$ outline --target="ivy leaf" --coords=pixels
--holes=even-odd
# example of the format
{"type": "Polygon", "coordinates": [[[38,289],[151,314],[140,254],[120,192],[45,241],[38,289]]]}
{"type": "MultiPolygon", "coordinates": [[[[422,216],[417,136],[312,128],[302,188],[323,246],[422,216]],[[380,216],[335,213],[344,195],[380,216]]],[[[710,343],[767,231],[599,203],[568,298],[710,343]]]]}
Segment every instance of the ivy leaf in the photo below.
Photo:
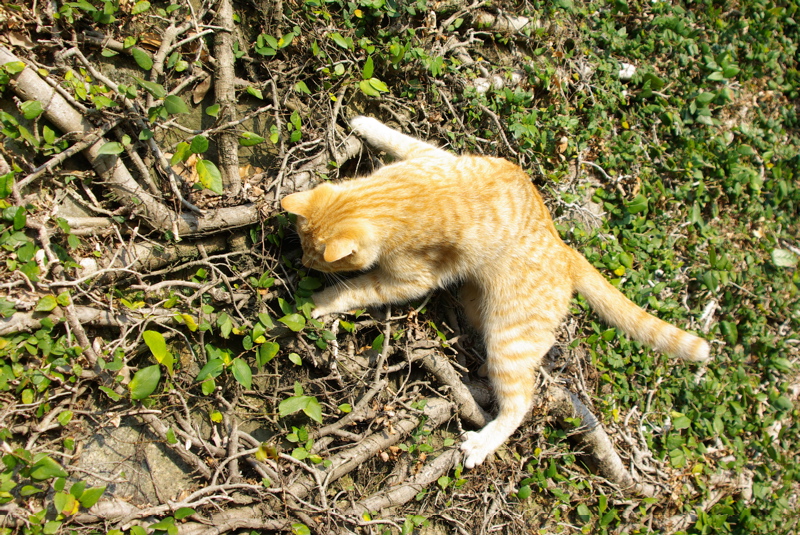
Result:
{"type": "Polygon", "coordinates": [[[104,486],[100,487],[92,487],[84,491],[79,498],[80,503],[84,508],[88,509],[95,505],[105,491],[107,487],[104,486]]]}
{"type": "Polygon", "coordinates": [[[143,80],[144,79],[136,78],[137,84],[142,87],[156,99],[162,99],[168,94],[162,85],[156,83],[143,80]]]}
{"type": "Polygon", "coordinates": [[[301,93],[308,94],[306,95],[311,95],[311,92],[306,83],[302,81],[299,81],[295,84],[294,89],[295,91],[301,93]]]}
{"type": "Polygon", "coordinates": [[[55,309],[57,305],[57,301],[55,296],[51,295],[48,295],[43,297],[38,301],[34,310],[37,312],[49,312],[55,309]]]}
{"type": "Polygon", "coordinates": [[[189,150],[194,154],[200,154],[204,153],[208,150],[209,144],[208,137],[201,135],[196,135],[192,140],[189,146],[189,150]]]}
{"type": "Polygon", "coordinates": [[[276,356],[280,348],[279,344],[275,342],[264,342],[258,349],[256,360],[259,367],[262,367],[276,356]]]}
{"type": "Polygon", "coordinates": [[[266,139],[252,132],[245,132],[241,134],[238,141],[240,145],[247,147],[256,145],[266,141],[266,139]]]}
{"type": "Polygon", "coordinates": [[[792,252],[788,250],[782,249],[773,249],[771,253],[772,260],[774,264],[778,267],[795,267],[798,263],[798,257],[792,252]]]}
{"type": "Polygon", "coordinates": [[[139,67],[145,70],[149,71],[153,65],[153,61],[150,55],[146,52],[138,47],[131,48],[131,54],[139,67]]]}
{"type": "Polygon", "coordinates": [[[98,151],[98,155],[116,155],[124,152],[124,147],[121,143],[117,142],[106,142],[98,151]]]}
{"type": "Polygon", "coordinates": [[[237,358],[232,361],[231,366],[234,377],[245,389],[250,389],[252,385],[252,373],[248,364],[240,358],[237,358]]]}
{"type": "Polygon", "coordinates": [[[163,360],[168,353],[165,339],[160,332],[148,330],[143,332],[143,339],[157,361],[163,360]]]}
{"type": "Polygon", "coordinates": [[[335,32],[330,34],[331,39],[340,47],[346,50],[350,50],[350,44],[339,32],[335,32]]]}
{"type": "Polygon", "coordinates": [[[0,177],[0,199],[5,199],[12,193],[13,189],[15,173],[14,172],[10,172],[0,177]]]}
{"type": "Polygon", "coordinates": [[[362,73],[362,77],[364,80],[368,80],[372,77],[374,70],[374,64],[372,56],[368,56],[363,69],[362,73]]]}
{"type": "Polygon", "coordinates": [[[296,313],[292,313],[285,316],[279,319],[278,321],[284,324],[294,332],[298,332],[302,330],[305,326],[305,318],[301,315],[296,313]]]}
{"type": "Polygon", "coordinates": [[[46,455],[38,461],[31,467],[30,476],[32,479],[39,480],[44,480],[59,477],[67,478],[70,475],[55,461],[46,455]]]}
{"type": "Polygon", "coordinates": [[[135,4],[131,10],[131,15],[136,15],[141,13],[150,9],[151,5],[149,1],[145,0],[141,0],[135,4]]]}
{"type": "Polygon", "coordinates": [[[25,119],[30,120],[34,119],[39,116],[43,112],[43,108],[40,102],[36,100],[31,100],[21,103],[20,108],[22,112],[25,119]]]}
{"type": "Polygon", "coordinates": [[[164,100],[164,105],[168,113],[172,115],[177,114],[184,114],[189,113],[189,109],[185,103],[181,98],[176,95],[168,95],[164,100]]]}
{"type": "Polygon", "coordinates": [[[156,364],[144,368],[136,372],[128,387],[131,393],[131,399],[137,400],[146,398],[155,391],[161,378],[160,365],[156,364]]]}
{"type": "Polygon", "coordinates": [[[218,194],[223,194],[223,186],[221,174],[219,170],[214,163],[207,160],[199,160],[196,165],[196,169],[198,173],[199,180],[204,187],[218,194]]]}
{"type": "Polygon", "coordinates": [[[143,334],[143,339],[152,353],[157,362],[165,366],[171,376],[173,373],[174,357],[167,349],[165,340],[162,334],[156,331],[145,331],[143,334]]]}
{"type": "Polygon", "coordinates": [[[209,377],[217,377],[221,374],[224,367],[224,360],[217,358],[213,358],[208,361],[200,371],[195,379],[199,382],[203,381],[209,377]]]}

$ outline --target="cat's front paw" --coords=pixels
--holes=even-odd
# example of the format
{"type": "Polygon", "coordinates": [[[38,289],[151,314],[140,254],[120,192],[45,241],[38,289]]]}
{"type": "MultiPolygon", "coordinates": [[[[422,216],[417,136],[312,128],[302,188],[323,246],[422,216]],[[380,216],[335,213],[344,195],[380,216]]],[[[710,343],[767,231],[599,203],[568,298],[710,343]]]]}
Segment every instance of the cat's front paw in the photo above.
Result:
{"type": "Polygon", "coordinates": [[[481,464],[489,454],[495,450],[487,442],[480,432],[469,431],[464,434],[464,441],[460,448],[464,452],[465,456],[464,467],[470,469],[481,464]]]}
{"type": "Polygon", "coordinates": [[[340,311],[336,309],[334,301],[335,293],[327,289],[313,294],[312,297],[315,307],[311,312],[312,318],[317,318],[338,312],[340,311]]]}
{"type": "Polygon", "coordinates": [[[362,138],[368,138],[370,133],[378,127],[383,126],[381,122],[371,117],[357,116],[350,121],[350,125],[353,131],[362,138]]]}

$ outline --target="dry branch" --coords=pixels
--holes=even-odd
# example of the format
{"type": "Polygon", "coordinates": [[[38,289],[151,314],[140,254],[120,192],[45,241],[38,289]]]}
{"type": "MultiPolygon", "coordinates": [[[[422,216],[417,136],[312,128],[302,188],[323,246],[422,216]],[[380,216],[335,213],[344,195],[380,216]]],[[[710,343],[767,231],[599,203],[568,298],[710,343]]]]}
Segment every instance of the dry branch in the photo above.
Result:
{"type": "MultiPolygon", "coordinates": [[[[331,482],[345,475],[382,451],[395,444],[409,434],[426,418],[425,423],[429,428],[438,428],[452,416],[452,406],[448,401],[437,399],[429,399],[420,415],[412,415],[395,423],[392,428],[393,432],[382,430],[366,437],[358,444],[340,453],[329,458],[331,465],[327,468],[319,470],[326,482],[331,482]]],[[[288,487],[287,492],[296,498],[302,498],[315,490],[317,484],[310,476],[303,476],[288,487]]]]}
{"type": "Polygon", "coordinates": [[[548,402],[549,412],[562,427],[573,431],[583,450],[596,462],[599,473],[613,484],[628,494],[636,494],[651,497],[657,493],[654,486],[634,479],[630,472],[626,469],[614,446],[600,422],[575,394],[557,385],[551,385],[547,390],[545,395],[548,402]],[[566,420],[569,418],[579,418],[581,422],[580,427],[576,427],[566,420]]]}
{"type": "MultiPolygon", "coordinates": [[[[108,140],[100,138],[84,151],[97,173],[106,180],[109,187],[123,203],[131,205],[155,229],[172,232],[178,236],[185,237],[213,233],[220,230],[255,224],[259,219],[259,211],[255,205],[248,204],[235,207],[217,209],[210,216],[201,217],[191,213],[178,214],[163,204],[140,186],[117,156],[100,154],[100,149],[108,140]]],[[[76,132],[83,135],[93,132],[95,127],[31,68],[27,67],[14,78],[14,89],[23,99],[40,101],[45,109],[45,117],[63,132],[76,132]]],[[[5,48],[0,46],[0,63],[22,61],[5,48]]]]}
{"type": "MultiPolygon", "coordinates": [[[[214,51],[216,58],[216,65],[214,81],[215,98],[220,107],[218,121],[223,124],[237,121],[236,104],[234,58],[232,38],[235,30],[232,4],[230,0],[219,0],[216,24],[222,29],[214,34],[214,51]]],[[[219,167],[229,195],[234,197],[239,195],[242,186],[239,174],[238,139],[234,131],[222,131],[217,135],[219,167]]]]}
{"type": "Polygon", "coordinates": [[[386,508],[400,506],[410,501],[421,491],[445,474],[461,460],[461,454],[459,450],[450,450],[441,454],[432,461],[424,466],[413,478],[390,490],[381,491],[355,503],[344,513],[348,515],[357,515],[373,511],[378,511],[386,508]]]}

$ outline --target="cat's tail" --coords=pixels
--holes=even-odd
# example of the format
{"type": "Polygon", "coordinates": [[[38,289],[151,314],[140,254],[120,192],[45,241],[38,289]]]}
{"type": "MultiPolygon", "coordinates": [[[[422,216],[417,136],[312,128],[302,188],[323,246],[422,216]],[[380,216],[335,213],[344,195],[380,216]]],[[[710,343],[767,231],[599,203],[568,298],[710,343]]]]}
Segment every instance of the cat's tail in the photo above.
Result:
{"type": "Polygon", "coordinates": [[[710,348],[708,342],[659,319],[646,312],[631,301],[612,285],[579,253],[572,251],[574,255],[573,267],[575,278],[575,289],[584,296],[595,311],[609,324],[620,329],[631,337],[658,351],[690,361],[701,362],[709,359],[710,348]]]}

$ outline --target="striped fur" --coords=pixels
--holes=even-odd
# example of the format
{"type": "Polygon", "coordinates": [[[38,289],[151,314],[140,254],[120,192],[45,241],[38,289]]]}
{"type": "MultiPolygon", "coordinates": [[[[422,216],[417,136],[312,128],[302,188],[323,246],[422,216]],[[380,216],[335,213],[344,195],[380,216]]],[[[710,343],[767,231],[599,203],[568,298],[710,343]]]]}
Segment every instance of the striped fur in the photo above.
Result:
{"type": "Polygon", "coordinates": [[[710,355],[707,342],[658,319],[639,308],[603,278],[585,259],[562,241],[538,192],[521,168],[503,159],[471,156],[456,156],[394,130],[371,118],[359,117],[351,122],[354,131],[369,143],[400,160],[368,176],[336,184],[327,183],[309,191],[289,195],[282,200],[283,208],[298,215],[298,231],[303,245],[305,266],[326,272],[370,270],[344,284],[329,287],[314,296],[314,317],[380,304],[405,302],[456,281],[463,282],[462,297],[468,317],[484,335],[487,349],[487,368],[499,406],[498,417],[479,432],[468,432],[462,447],[468,469],[478,465],[517,429],[531,403],[536,375],[542,359],[554,342],[554,332],[566,314],[574,291],[581,293],[605,321],[651,347],[686,360],[703,361],[710,355]]]}

